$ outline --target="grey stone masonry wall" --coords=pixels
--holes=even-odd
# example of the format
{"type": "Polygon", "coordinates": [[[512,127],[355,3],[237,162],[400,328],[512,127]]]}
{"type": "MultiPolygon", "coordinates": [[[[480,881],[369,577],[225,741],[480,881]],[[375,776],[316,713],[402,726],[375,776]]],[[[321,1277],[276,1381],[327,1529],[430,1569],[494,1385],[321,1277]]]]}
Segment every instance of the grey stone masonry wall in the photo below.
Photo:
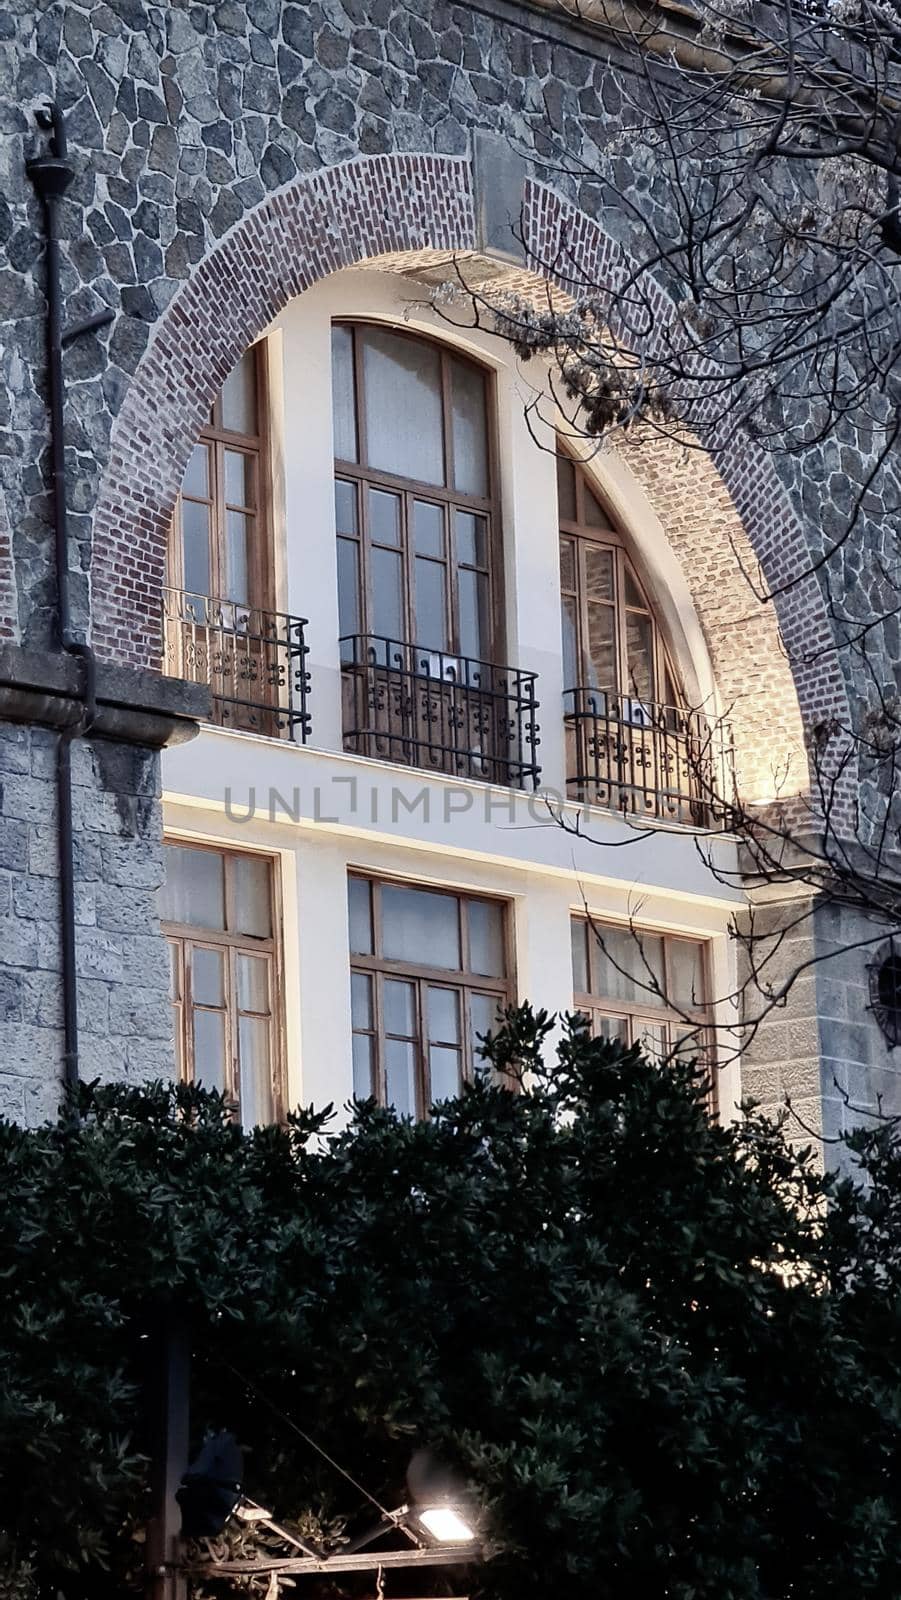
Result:
{"type": "MultiPolygon", "coordinates": [[[[165,942],[159,936],[154,897],[163,875],[158,752],[100,739],[73,744],[77,943],[82,1077],[106,1082],[167,1076],[174,1070],[165,942]]],[[[56,782],[56,733],[37,727],[0,723],[0,1114],[33,1124],[53,1115],[59,1103],[62,1078],[62,1018],[56,782]]]]}

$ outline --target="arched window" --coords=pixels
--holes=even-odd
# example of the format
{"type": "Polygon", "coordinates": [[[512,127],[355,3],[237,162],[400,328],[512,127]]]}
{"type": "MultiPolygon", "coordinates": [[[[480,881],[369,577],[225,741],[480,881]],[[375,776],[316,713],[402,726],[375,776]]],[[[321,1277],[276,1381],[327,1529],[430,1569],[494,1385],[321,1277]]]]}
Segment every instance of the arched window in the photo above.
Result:
{"type": "Polygon", "coordinates": [[[659,626],[618,530],[592,489],[586,474],[566,455],[558,455],[558,496],[565,689],[599,690],[674,710],[681,702],[659,626]]]}
{"type": "Polygon", "coordinates": [[[379,325],[337,323],[333,329],[333,393],[339,621],[345,748],[353,753],[449,774],[513,785],[537,783],[535,675],[503,667],[502,588],[489,376],[481,366],[430,340],[379,325]]]}
{"type": "Polygon", "coordinates": [[[638,817],[707,827],[720,823],[731,791],[731,763],[723,729],[684,703],[660,627],[622,535],[595,492],[585,471],[562,451],[558,455],[558,497],[567,774],[569,797],[638,817]]]}
{"type": "Polygon", "coordinates": [[[480,367],[431,341],[379,326],[336,324],[333,330],[333,390],[341,637],[362,635],[490,662],[497,659],[499,577],[493,557],[495,529],[487,374],[480,367]]]}
{"type": "Polygon", "coordinates": [[[171,524],[164,595],[164,671],[210,688],[212,721],[251,732],[304,739],[308,734],[306,652],[302,620],[274,612],[274,553],[269,509],[271,501],[268,460],[266,340],[245,351],[215,399],[189,460],[171,524]]]}
{"type": "Polygon", "coordinates": [[[247,351],[230,374],[216,398],[190,457],[175,511],[169,557],[169,583],[187,594],[234,604],[264,608],[271,606],[271,572],[269,542],[264,522],[267,491],[264,451],[265,427],[265,346],[262,342],[247,351]]]}

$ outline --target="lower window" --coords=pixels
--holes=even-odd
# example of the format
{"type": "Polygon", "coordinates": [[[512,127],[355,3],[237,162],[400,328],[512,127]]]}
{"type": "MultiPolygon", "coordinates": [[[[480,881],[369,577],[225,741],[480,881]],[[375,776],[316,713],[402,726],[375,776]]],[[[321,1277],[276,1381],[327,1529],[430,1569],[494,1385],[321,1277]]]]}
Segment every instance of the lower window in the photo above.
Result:
{"type": "Polygon", "coordinates": [[[181,1079],[223,1092],[234,1103],[244,1128],[274,1122],[280,1111],[277,1030],[276,942],[274,928],[272,866],[270,858],[200,846],[170,843],[165,846],[166,880],[160,895],[160,918],[169,946],[177,1064],[181,1079]]]}
{"type": "Polygon", "coordinates": [[[707,955],[705,942],[608,924],[593,918],[575,916],[571,922],[575,1008],[588,1017],[593,1035],[641,1045],[648,1053],[661,1058],[675,1054],[709,1061],[711,1050],[707,955]]]}
{"type": "Polygon", "coordinates": [[[357,1098],[375,1097],[404,1115],[423,1118],[434,1101],[454,1096],[479,1066],[478,1039],[496,1027],[501,1009],[511,1001],[505,905],[498,901],[351,875],[349,882],[354,1088],[357,1098]]]}

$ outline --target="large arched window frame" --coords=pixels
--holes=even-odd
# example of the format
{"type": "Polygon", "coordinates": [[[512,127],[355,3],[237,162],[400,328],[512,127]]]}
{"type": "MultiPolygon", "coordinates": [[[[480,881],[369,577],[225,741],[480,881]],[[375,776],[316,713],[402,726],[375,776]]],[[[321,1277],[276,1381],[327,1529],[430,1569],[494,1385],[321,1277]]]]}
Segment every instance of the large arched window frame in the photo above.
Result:
{"type": "Polygon", "coordinates": [[[557,462],[564,684],[566,691],[592,690],[636,702],[635,714],[640,706],[659,707],[669,712],[682,710],[684,703],[662,629],[623,534],[607,510],[584,469],[567,454],[559,453],[557,462]]]}
{"type": "Polygon", "coordinates": [[[340,634],[344,640],[361,634],[446,655],[493,663],[503,660],[502,572],[497,491],[494,402],[490,371],[453,348],[423,336],[377,323],[340,321],[333,324],[333,385],[340,634]]]}
{"type": "Polygon", "coordinates": [[[686,704],[660,624],[622,532],[606,508],[584,469],[558,446],[558,500],[567,792],[571,798],[638,818],[707,828],[720,825],[731,794],[731,755],[725,730],[686,704]]]}
{"type": "Polygon", "coordinates": [[[267,610],[273,606],[273,585],[267,404],[268,374],[264,339],[246,350],[219,391],[189,459],[173,518],[168,563],[168,583],[175,588],[202,599],[267,610]]]}

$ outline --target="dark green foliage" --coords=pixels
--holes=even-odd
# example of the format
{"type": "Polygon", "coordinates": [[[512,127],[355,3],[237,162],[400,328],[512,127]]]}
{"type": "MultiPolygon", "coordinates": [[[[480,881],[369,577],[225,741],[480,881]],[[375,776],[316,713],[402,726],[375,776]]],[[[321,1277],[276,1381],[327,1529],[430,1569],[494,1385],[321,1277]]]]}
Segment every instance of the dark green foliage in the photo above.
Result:
{"type": "Polygon", "coordinates": [[[194,1351],[194,1431],[230,1426],[248,1448],[248,1489],[279,1516],[327,1539],[366,1510],[359,1496],[319,1460],[283,1419],[294,1418],[385,1503],[398,1504],[411,1448],[426,1442],[463,1470],[477,1490],[492,1558],[468,1579],[470,1592],[499,1600],[622,1600],[624,1594],[687,1600],[833,1600],[901,1594],[898,1428],[901,1410],[901,1148],[891,1127],[856,1139],[870,1186],[825,1178],[772,1127],[750,1116],[734,1129],[711,1125],[689,1068],[657,1066],[572,1028],[553,1063],[541,1064],[546,1020],[521,1011],[493,1049],[498,1067],[533,1074],[522,1094],[483,1082],[415,1127],[368,1103],[347,1131],[323,1143],[327,1117],[304,1113],[286,1127],[242,1135],[214,1096],[173,1088],[85,1090],[80,1115],[34,1133],[0,1124],[5,1210],[0,1252],[0,1596],[101,1597],[141,1592],[139,1531],[146,1512],[144,1384],[149,1337],[171,1304],[189,1321],[194,1351]]]}

